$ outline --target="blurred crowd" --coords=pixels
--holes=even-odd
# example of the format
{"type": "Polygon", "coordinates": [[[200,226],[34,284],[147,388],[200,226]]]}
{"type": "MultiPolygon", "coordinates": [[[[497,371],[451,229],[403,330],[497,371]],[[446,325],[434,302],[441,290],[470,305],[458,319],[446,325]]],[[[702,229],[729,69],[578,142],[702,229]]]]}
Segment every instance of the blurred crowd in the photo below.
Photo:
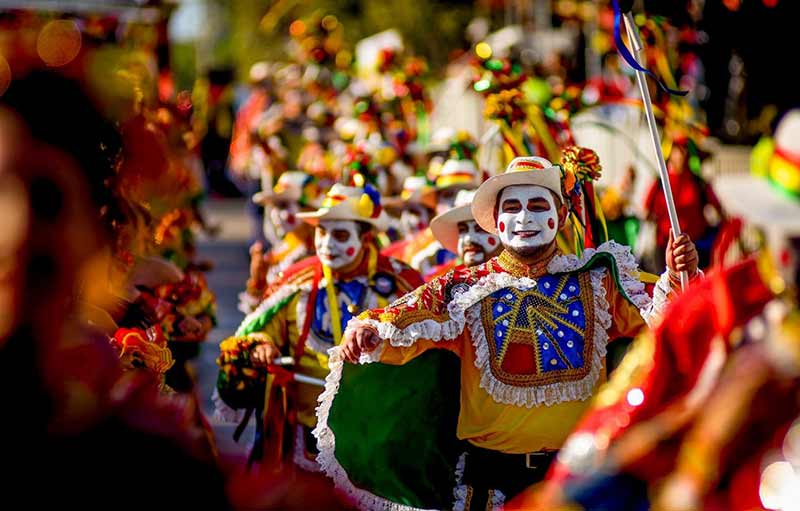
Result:
{"type": "MultiPolygon", "coordinates": [[[[0,386],[7,412],[0,426],[8,465],[7,488],[19,493],[32,479],[46,482],[49,490],[24,497],[32,504],[226,509],[246,484],[276,489],[261,506],[270,508],[709,510],[795,509],[800,485],[798,287],[800,285],[800,111],[773,113],[748,163],[751,168],[715,174],[713,162],[724,149],[710,137],[700,105],[704,65],[696,54],[704,34],[663,17],[635,17],[646,47],[640,63],[660,80],[648,82],[667,174],[659,180],[651,154],[638,155],[646,107],[628,64],[619,53],[613,5],[570,9],[561,1],[553,15],[557,28],[537,42],[548,49],[533,55],[521,39],[484,32],[443,70],[433,70],[390,29],[350,46],[343,25],[332,13],[316,12],[288,24],[286,59],[254,63],[247,76],[247,90],[233,116],[225,77],[213,74],[179,91],[161,54],[166,34],[118,18],[49,17],[19,11],[0,16],[0,386]],[[594,280],[602,265],[606,313],[618,340],[601,349],[587,395],[569,394],[581,406],[543,423],[545,449],[474,449],[489,436],[464,437],[464,411],[478,415],[504,405],[502,427],[513,433],[527,427],[514,410],[540,411],[562,402],[498,398],[484,407],[463,393],[471,385],[487,390],[497,382],[461,373],[450,359],[416,358],[418,340],[450,342],[463,336],[448,320],[470,293],[505,274],[514,283],[552,277],[550,262],[562,257],[594,280]],[[245,319],[219,344],[219,375],[214,396],[199,396],[191,363],[216,324],[216,298],[204,275],[214,267],[197,254],[197,236],[213,239],[220,229],[208,221],[204,209],[208,190],[232,185],[246,198],[250,275],[237,299],[245,319]],[[536,214],[560,211],[522,238],[553,232],[545,259],[514,260],[512,233],[504,233],[501,179],[552,171],[536,214]],[[255,438],[243,469],[222,476],[211,421],[236,423],[235,439],[254,424],[255,438]],[[525,457],[526,483],[503,481],[480,487],[475,479],[501,480],[491,474],[496,454],[525,457]],[[653,315],[617,326],[635,291],[653,298],[653,315]],[[561,42],[567,34],[598,60],[599,72],[587,77],[574,47],[561,42]],[[459,444],[485,467],[450,456],[457,416],[459,444]],[[409,366],[411,377],[357,366],[409,366]],[[634,154],[620,168],[608,168],[605,155],[634,154]],[[681,227],[670,222],[670,198],[664,197],[667,180],[681,227]],[[412,459],[395,462],[376,453],[402,451],[412,459]],[[216,416],[203,416],[203,402],[212,399],[216,416]],[[403,404],[423,398],[430,401],[414,410],[403,404]],[[503,497],[498,488],[507,482],[515,491],[503,497]]],[[[503,324],[487,299],[483,320],[503,324]]],[[[460,366],[485,364],[480,351],[460,366]]]]}

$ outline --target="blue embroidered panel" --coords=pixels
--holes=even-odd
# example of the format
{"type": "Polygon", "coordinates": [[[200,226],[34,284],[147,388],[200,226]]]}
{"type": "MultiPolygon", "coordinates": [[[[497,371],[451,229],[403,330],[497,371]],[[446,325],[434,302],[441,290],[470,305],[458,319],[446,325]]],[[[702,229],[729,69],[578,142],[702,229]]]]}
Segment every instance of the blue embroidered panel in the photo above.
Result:
{"type": "MultiPolygon", "coordinates": [[[[357,280],[335,283],[339,305],[340,316],[343,333],[347,324],[354,315],[347,307],[353,304],[356,308],[356,314],[361,313],[367,293],[369,287],[357,280]]],[[[312,333],[320,340],[333,346],[334,341],[331,326],[330,314],[328,306],[327,294],[322,287],[317,294],[313,320],[311,326],[312,333]]]]}
{"type": "Polygon", "coordinates": [[[491,314],[491,322],[484,321],[488,341],[492,344],[492,366],[510,374],[520,374],[514,367],[531,376],[557,376],[558,372],[573,374],[583,371],[585,363],[585,346],[587,330],[586,306],[591,304],[591,289],[585,289],[583,294],[581,289],[590,287],[588,280],[581,281],[576,274],[549,275],[538,278],[536,287],[525,290],[506,288],[495,292],[488,297],[491,314]],[[512,345],[518,345],[511,350],[517,360],[504,360],[512,345]]]}

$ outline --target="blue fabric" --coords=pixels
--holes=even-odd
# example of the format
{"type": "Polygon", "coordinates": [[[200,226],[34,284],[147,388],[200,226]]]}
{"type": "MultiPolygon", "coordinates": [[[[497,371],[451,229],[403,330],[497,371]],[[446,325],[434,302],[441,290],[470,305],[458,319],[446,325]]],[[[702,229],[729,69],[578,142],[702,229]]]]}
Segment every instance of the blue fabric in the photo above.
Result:
{"type": "Polygon", "coordinates": [[[501,364],[506,342],[519,342],[519,338],[536,340],[534,347],[539,361],[538,374],[551,373],[582,368],[585,363],[583,354],[584,348],[584,334],[586,327],[586,316],[581,297],[580,282],[575,274],[566,275],[544,276],[538,279],[536,288],[526,290],[519,290],[515,288],[506,288],[495,292],[490,297],[493,325],[493,332],[487,334],[495,343],[497,363],[501,364]]]}
{"type": "MultiPolygon", "coordinates": [[[[347,324],[354,314],[349,311],[348,305],[353,304],[356,306],[356,314],[362,311],[368,287],[357,280],[345,282],[336,282],[335,287],[339,304],[340,316],[343,333],[347,324]]],[[[327,293],[321,288],[316,298],[316,305],[314,309],[314,317],[311,326],[312,333],[320,340],[333,346],[333,335],[330,329],[330,316],[327,297],[327,293]]]]}
{"type": "Polygon", "coordinates": [[[442,265],[456,259],[457,255],[445,249],[441,249],[437,251],[435,258],[435,263],[437,266],[442,265]]]}

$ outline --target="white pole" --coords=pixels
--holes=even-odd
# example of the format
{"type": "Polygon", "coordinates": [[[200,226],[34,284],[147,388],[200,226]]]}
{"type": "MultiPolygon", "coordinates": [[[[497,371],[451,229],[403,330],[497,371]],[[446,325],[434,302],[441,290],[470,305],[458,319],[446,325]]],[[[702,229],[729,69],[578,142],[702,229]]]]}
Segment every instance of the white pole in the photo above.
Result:
{"type": "MultiPolygon", "coordinates": [[[[676,238],[681,234],[681,230],[672,192],[665,160],[661,148],[661,142],[653,112],[652,103],[644,72],[635,69],[637,82],[642,96],[652,144],[655,155],[673,233],[676,238]]],[[[626,12],[624,16],[628,37],[633,47],[632,55],[641,64],[641,54],[643,46],[631,12],[626,12]]],[[[680,276],[682,289],[685,290],[688,284],[688,277],[686,272],[681,272],[680,276]]]]}
{"type": "Polygon", "coordinates": [[[325,381],[321,379],[310,377],[297,373],[293,373],[294,379],[295,381],[325,388],[325,381]]]}

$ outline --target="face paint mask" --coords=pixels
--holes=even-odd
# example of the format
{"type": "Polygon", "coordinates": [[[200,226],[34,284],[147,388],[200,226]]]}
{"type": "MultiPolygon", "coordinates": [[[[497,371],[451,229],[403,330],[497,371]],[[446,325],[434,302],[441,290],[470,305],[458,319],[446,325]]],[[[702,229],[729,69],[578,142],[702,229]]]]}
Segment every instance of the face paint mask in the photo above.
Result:
{"type": "Polygon", "coordinates": [[[353,221],[341,220],[331,220],[329,221],[321,221],[315,232],[315,245],[318,256],[322,263],[336,270],[347,266],[355,261],[363,247],[357,223],[353,221]]]}
{"type": "Polygon", "coordinates": [[[497,228],[502,244],[519,254],[525,256],[554,241],[558,228],[558,216],[554,198],[550,191],[543,187],[532,185],[516,185],[503,189],[500,199],[497,220],[497,228]],[[504,203],[507,206],[504,211],[504,203]]]}
{"type": "Polygon", "coordinates": [[[458,253],[466,266],[474,266],[483,263],[495,255],[501,247],[499,238],[485,231],[479,227],[475,221],[459,222],[458,253]]]}
{"type": "Polygon", "coordinates": [[[429,216],[428,212],[425,208],[417,206],[410,205],[401,212],[401,223],[404,230],[407,234],[415,233],[423,230],[429,226],[429,216]]]}
{"type": "Polygon", "coordinates": [[[296,230],[301,221],[296,216],[299,211],[299,207],[297,203],[293,202],[289,202],[284,204],[276,204],[270,209],[269,216],[278,238],[282,238],[287,234],[296,230]]]}

